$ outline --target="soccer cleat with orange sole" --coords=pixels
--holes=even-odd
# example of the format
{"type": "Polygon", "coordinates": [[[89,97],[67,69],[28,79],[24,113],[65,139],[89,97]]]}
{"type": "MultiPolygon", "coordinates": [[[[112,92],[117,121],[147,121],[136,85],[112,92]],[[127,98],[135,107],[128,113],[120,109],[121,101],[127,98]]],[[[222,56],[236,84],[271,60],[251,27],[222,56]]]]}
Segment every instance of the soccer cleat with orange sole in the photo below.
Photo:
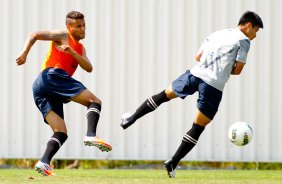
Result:
{"type": "Polygon", "coordinates": [[[83,140],[83,141],[86,147],[87,146],[94,146],[98,147],[103,153],[104,151],[108,152],[112,150],[112,146],[111,145],[107,143],[103,140],[96,136],[94,137],[85,136],[83,140]]]}
{"type": "Polygon", "coordinates": [[[44,163],[40,161],[38,161],[35,166],[35,169],[36,171],[44,176],[56,176],[56,175],[53,170],[53,167],[48,164],[44,163]]]}

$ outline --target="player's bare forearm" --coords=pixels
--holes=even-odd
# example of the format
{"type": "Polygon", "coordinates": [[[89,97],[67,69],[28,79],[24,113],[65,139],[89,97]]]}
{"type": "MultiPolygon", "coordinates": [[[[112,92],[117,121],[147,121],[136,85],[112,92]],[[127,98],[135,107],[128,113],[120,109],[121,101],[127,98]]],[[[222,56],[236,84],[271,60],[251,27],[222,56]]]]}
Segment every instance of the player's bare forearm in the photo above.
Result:
{"type": "Polygon", "coordinates": [[[76,52],[74,50],[74,53],[72,55],[78,63],[82,69],[83,69],[88,72],[92,72],[93,68],[91,63],[90,63],[88,59],[83,57],[76,52]]]}
{"type": "Polygon", "coordinates": [[[88,72],[92,72],[92,68],[93,69],[92,65],[86,55],[86,52],[84,48],[83,47],[83,52],[82,56],[76,52],[73,48],[68,45],[61,45],[57,47],[57,49],[70,55],[77,61],[81,68],[88,72]]]}
{"type": "Polygon", "coordinates": [[[17,65],[21,65],[25,63],[26,61],[27,56],[31,48],[36,41],[36,37],[35,34],[31,33],[33,34],[30,34],[25,42],[24,47],[22,51],[19,55],[16,60],[17,65]]]}
{"type": "Polygon", "coordinates": [[[242,71],[244,67],[245,63],[240,62],[236,61],[234,64],[233,68],[231,72],[231,75],[239,75],[242,71]]]}
{"type": "Polygon", "coordinates": [[[24,47],[22,53],[26,54],[27,55],[33,45],[36,41],[36,37],[35,34],[31,33],[33,34],[30,34],[25,42],[24,47]]]}
{"type": "Polygon", "coordinates": [[[233,67],[232,72],[231,70],[231,75],[238,75],[241,74],[237,72],[236,67],[236,63],[233,67]]]}
{"type": "Polygon", "coordinates": [[[235,69],[234,66],[231,72],[231,75],[239,75],[235,73],[235,69]]]}

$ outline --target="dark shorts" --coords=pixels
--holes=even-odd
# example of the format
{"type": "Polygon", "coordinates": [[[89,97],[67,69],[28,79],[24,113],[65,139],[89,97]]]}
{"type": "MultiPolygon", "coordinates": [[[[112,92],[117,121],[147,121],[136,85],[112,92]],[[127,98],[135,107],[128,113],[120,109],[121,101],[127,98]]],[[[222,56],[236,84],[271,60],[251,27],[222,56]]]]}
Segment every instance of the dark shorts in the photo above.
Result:
{"type": "Polygon", "coordinates": [[[34,82],[32,87],[34,100],[38,108],[41,112],[43,116],[45,122],[46,122],[45,118],[48,112],[53,111],[57,114],[64,119],[63,104],[69,102],[71,98],[76,96],[86,89],[86,88],[83,84],[69,76],[64,70],[55,68],[47,68],[39,74],[37,78],[34,82]]]}
{"type": "Polygon", "coordinates": [[[197,105],[198,109],[210,119],[212,120],[218,110],[218,108],[222,98],[222,91],[219,90],[209,85],[199,78],[191,74],[189,70],[187,70],[187,71],[172,82],[172,88],[175,94],[179,97],[183,99],[187,96],[193,94],[197,91],[199,92],[199,96],[197,101],[197,105]]]}

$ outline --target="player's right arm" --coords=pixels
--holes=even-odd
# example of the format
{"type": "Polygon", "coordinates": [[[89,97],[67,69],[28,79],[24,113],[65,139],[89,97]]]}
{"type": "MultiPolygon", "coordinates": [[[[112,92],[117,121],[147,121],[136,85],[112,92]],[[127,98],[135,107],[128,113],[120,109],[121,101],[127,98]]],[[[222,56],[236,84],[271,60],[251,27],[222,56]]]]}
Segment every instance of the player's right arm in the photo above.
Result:
{"type": "Polygon", "coordinates": [[[239,61],[236,61],[231,72],[231,75],[239,75],[242,71],[245,65],[246,64],[239,61]]]}
{"type": "Polygon", "coordinates": [[[250,47],[250,40],[246,39],[241,39],[243,40],[239,40],[238,43],[239,48],[235,61],[235,65],[234,63],[233,68],[231,72],[231,75],[239,75],[242,71],[245,65],[247,59],[247,55],[250,47]]]}
{"type": "Polygon", "coordinates": [[[25,63],[26,61],[27,56],[30,50],[34,43],[38,40],[43,40],[52,41],[56,42],[60,44],[63,40],[67,40],[68,38],[68,32],[64,30],[57,30],[55,31],[40,31],[34,32],[30,34],[25,42],[24,47],[22,51],[16,60],[17,65],[21,65],[25,63]]]}

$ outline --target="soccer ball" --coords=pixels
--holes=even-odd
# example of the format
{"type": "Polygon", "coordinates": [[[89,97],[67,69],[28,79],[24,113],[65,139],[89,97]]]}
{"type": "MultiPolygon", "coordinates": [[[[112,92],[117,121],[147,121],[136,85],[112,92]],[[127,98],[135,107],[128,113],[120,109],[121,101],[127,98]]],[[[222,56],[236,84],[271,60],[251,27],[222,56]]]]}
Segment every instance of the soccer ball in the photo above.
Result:
{"type": "Polygon", "coordinates": [[[251,142],[253,134],[252,128],[245,122],[236,122],[229,128],[228,135],[230,141],[234,144],[238,146],[243,146],[251,142]]]}

